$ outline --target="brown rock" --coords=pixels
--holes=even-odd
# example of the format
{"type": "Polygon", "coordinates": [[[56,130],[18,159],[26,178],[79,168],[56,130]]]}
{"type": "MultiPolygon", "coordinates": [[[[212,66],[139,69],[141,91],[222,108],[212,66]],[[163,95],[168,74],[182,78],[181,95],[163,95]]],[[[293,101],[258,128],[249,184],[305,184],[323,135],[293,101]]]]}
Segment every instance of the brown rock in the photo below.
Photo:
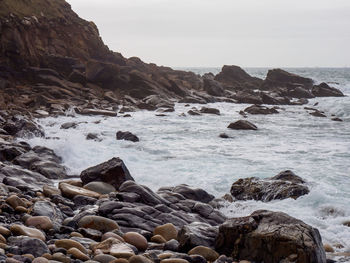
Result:
{"type": "Polygon", "coordinates": [[[136,232],[129,232],[125,234],[124,233],[123,239],[128,243],[135,246],[139,251],[144,251],[147,249],[148,245],[147,239],[143,236],[140,234],[136,232]]]}
{"type": "Polygon", "coordinates": [[[118,224],[114,221],[110,219],[100,216],[87,215],[80,219],[78,223],[78,226],[82,228],[90,228],[98,230],[104,232],[113,231],[111,230],[119,229],[119,228],[118,224]]]}
{"type": "Polygon", "coordinates": [[[29,217],[25,222],[26,225],[30,227],[35,227],[42,230],[48,230],[53,228],[53,224],[49,217],[45,216],[31,216],[33,217],[29,217]]]}
{"type": "Polygon", "coordinates": [[[333,247],[329,244],[324,244],[323,247],[325,251],[325,252],[330,253],[334,253],[334,251],[333,247]]]}
{"type": "Polygon", "coordinates": [[[56,241],[55,244],[56,247],[61,247],[67,250],[69,250],[71,248],[75,248],[79,249],[82,253],[87,254],[87,251],[83,245],[76,241],[71,239],[61,239],[56,241]]]}
{"type": "Polygon", "coordinates": [[[27,207],[26,203],[20,198],[16,195],[13,195],[9,196],[6,200],[6,201],[10,206],[11,204],[11,207],[15,209],[18,206],[27,207]]]}
{"type": "Polygon", "coordinates": [[[78,249],[74,247],[71,248],[67,250],[67,254],[69,254],[73,256],[73,258],[74,258],[84,261],[90,260],[90,258],[88,256],[78,249]]]}
{"type": "Polygon", "coordinates": [[[30,237],[37,238],[43,241],[47,240],[46,239],[45,235],[39,230],[37,229],[27,227],[22,225],[21,225],[16,224],[12,225],[10,229],[13,234],[16,235],[21,235],[30,237]]]}
{"type": "Polygon", "coordinates": [[[167,241],[171,240],[172,239],[176,239],[177,237],[178,232],[174,225],[172,223],[169,223],[162,225],[155,228],[153,232],[154,235],[160,235],[167,241]]]}
{"type": "Polygon", "coordinates": [[[62,195],[66,197],[71,199],[78,195],[80,195],[95,198],[99,198],[100,196],[100,194],[96,192],[92,191],[79,187],[75,186],[65,183],[61,183],[59,184],[59,188],[62,192],[62,195]]]}
{"type": "Polygon", "coordinates": [[[178,258],[167,258],[169,259],[164,259],[159,262],[161,263],[189,263],[187,260],[178,258]]]}
{"type": "Polygon", "coordinates": [[[151,237],[151,242],[153,242],[157,243],[162,244],[167,242],[164,238],[163,236],[159,235],[155,235],[151,237]]]}
{"type": "Polygon", "coordinates": [[[190,255],[200,255],[204,257],[207,261],[212,262],[216,260],[219,256],[219,255],[217,252],[210,248],[202,246],[198,246],[192,249],[187,253],[190,255]]]}
{"type": "Polygon", "coordinates": [[[39,258],[35,258],[32,262],[33,263],[49,263],[49,260],[47,258],[43,257],[37,257],[39,258]]]}

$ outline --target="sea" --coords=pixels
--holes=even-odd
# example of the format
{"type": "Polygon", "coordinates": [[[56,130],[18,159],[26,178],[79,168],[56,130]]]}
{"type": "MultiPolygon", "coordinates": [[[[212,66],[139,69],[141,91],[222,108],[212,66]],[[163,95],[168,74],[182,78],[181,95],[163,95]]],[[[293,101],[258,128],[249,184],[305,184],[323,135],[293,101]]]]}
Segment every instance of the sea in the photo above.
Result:
{"type": "MultiPolygon", "coordinates": [[[[181,116],[191,108],[203,106],[194,104],[187,107],[183,104],[176,104],[174,112],[158,117],[155,112],[143,111],[131,113],[132,118],[116,117],[87,116],[75,115],[73,110],[67,111],[67,116],[42,118],[36,121],[45,129],[46,138],[34,138],[27,140],[32,146],[43,145],[51,148],[61,157],[70,174],[78,176],[82,170],[108,160],[113,157],[119,157],[124,161],[130,172],[137,182],[148,186],[155,191],[162,186],[171,186],[183,184],[202,188],[219,198],[229,192],[231,185],[240,178],[253,177],[268,178],[288,169],[306,180],[311,193],[296,199],[277,200],[265,203],[260,201],[240,201],[232,203],[225,203],[221,211],[229,217],[245,216],[259,209],[285,212],[319,229],[324,243],[330,244],[339,252],[350,252],[350,227],[343,224],[350,221],[350,68],[286,68],[287,71],[311,78],[317,83],[325,82],[339,89],[348,96],[310,99],[308,105],[298,106],[281,106],[278,114],[249,116],[248,120],[257,125],[258,131],[240,131],[226,129],[229,124],[243,117],[238,113],[250,105],[246,104],[214,103],[205,106],[220,109],[221,115],[181,116]],[[140,142],[116,141],[116,134],[119,130],[132,132],[140,138],[140,142]],[[304,106],[314,107],[326,113],[326,118],[310,116],[304,106]],[[72,121],[80,123],[75,129],[60,129],[61,124],[72,121]],[[98,133],[102,141],[85,140],[88,133],[98,133]],[[218,135],[223,132],[229,135],[231,139],[222,139],[218,135]],[[341,118],[342,122],[331,121],[334,116],[341,118]]],[[[244,68],[251,75],[264,79],[269,68],[244,68]]],[[[200,74],[211,72],[216,75],[221,68],[180,68],[200,74]]]]}

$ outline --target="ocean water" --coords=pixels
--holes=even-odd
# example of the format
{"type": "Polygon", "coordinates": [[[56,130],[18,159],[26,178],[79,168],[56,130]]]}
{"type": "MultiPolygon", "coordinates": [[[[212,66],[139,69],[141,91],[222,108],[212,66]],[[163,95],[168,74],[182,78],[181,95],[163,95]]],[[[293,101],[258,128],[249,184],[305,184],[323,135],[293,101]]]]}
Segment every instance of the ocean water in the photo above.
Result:
{"type": "MultiPolygon", "coordinates": [[[[44,145],[53,149],[60,155],[72,175],[78,175],[82,170],[117,156],[123,159],[135,180],[156,190],[160,187],[184,183],[204,189],[218,197],[228,193],[233,182],[240,178],[255,176],[262,178],[271,177],[286,169],[290,169],[306,180],[311,190],[309,194],[296,200],[289,199],[269,202],[245,201],[225,204],[222,210],[226,215],[234,217],[247,215],[258,209],[266,209],[285,212],[304,221],[320,230],[324,243],[340,244],[344,247],[337,251],[350,251],[350,227],[343,226],[343,222],[350,220],[350,97],[341,98],[318,98],[310,100],[308,107],[318,103],[316,107],[326,112],[327,118],[319,118],[309,115],[303,106],[282,106],[279,114],[264,116],[249,116],[248,120],[258,125],[259,131],[236,131],[227,129],[228,124],[241,118],[238,112],[250,105],[242,104],[214,103],[206,106],[218,108],[221,112],[220,116],[207,115],[199,116],[179,116],[193,107],[202,107],[194,104],[187,108],[182,104],[177,104],[173,113],[169,113],[164,117],[155,117],[155,112],[141,111],[133,113],[131,118],[90,116],[68,116],[56,118],[51,117],[37,120],[45,129],[46,135],[50,139],[34,138],[28,141],[32,145],[44,145]],[[115,134],[119,130],[132,132],[140,138],[140,142],[116,141],[115,134]],[[80,123],[76,129],[60,130],[61,123],[73,121],[80,123]],[[103,140],[99,142],[85,140],[86,135],[91,132],[98,133],[103,140]],[[233,137],[230,140],[217,137],[222,131],[233,137]],[[332,114],[343,119],[343,122],[330,121],[332,114]]],[[[328,82],[350,96],[350,69],[304,69],[287,69],[287,70],[313,79],[317,82],[328,82]]],[[[256,68],[247,68],[251,75],[264,78],[268,69],[256,68]]],[[[198,74],[209,72],[217,73],[221,70],[217,68],[190,68],[198,74]]]]}

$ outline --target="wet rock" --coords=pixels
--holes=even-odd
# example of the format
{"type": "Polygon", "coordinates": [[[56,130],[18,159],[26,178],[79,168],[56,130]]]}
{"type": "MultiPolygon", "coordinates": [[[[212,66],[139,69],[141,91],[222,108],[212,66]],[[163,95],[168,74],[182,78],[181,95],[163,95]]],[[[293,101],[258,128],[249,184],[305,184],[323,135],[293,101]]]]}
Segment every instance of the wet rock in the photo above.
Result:
{"type": "Polygon", "coordinates": [[[145,186],[141,185],[138,184],[133,181],[126,181],[120,186],[119,190],[120,192],[135,193],[139,196],[138,201],[144,204],[150,205],[167,204],[168,202],[160,196],[154,193],[152,190],[145,186]]]}
{"type": "Polygon", "coordinates": [[[100,255],[96,255],[93,259],[95,261],[102,263],[109,263],[114,261],[115,259],[116,261],[116,257],[106,254],[98,254],[100,255]]]}
{"type": "Polygon", "coordinates": [[[41,126],[38,125],[32,121],[22,116],[16,116],[9,120],[1,127],[10,135],[12,135],[18,137],[30,138],[33,137],[43,137],[45,134],[41,126]]]}
{"type": "Polygon", "coordinates": [[[49,217],[45,216],[31,216],[33,217],[29,217],[25,222],[26,225],[30,227],[33,227],[46,231],[52,228],[53,228],[53,224],[49,217]]]}
{"type": "Polygon", "coordinates": [[[179,231],[177,239],[180,243],[179,250],[186,252],[195,247],[199,246],[203,246],[211,248],[214,248],[215,243],[215,239],[218,233],[218,227],[214,227],[208,224],[204,223],[197,222],[193,222],[193,223],[183,226],[181,230],[179,231]]]}
{"type": "Polygon", "coordinates": [[[23,147],[20,145],[12,144],[1,144],[0,147],[0,161],[12,161],[17,157],[23,154],[28,151],[28,150],[23,147]]]}
{"type": "Polygon", "coordinates": [[[55,242],[55,246],[59,248],[63,248],[67,250],[71,248],[76,248],[82,252],[82,253],[87,254],[87,250],[86,249],[83,245],[76,241],[71,239],[60,239],[62,240],[58,240],[55,242]]]}
{"type": "Polygon", "coordinates": [[[55,204],[48,201],[37,201],[34,205],[32,209],[32,215],[35,216],[44,216],[49,218],[53,222],[56,227],[61,224],[64,218],[64,216],[61,211],[55,204]]]}
{"type": "Polygon", "coordinates": [[[154,261],[152,261],[146,257],[144,256],[138,255],[136,255],[129,258],[129,263],[151,263],[154,261]]]}
{"type": "Polygon", "coordinates": [[[73,248],[68,249],[67,252],[68,255],[72,255],[73,258],[78,259],[84,261],[86,261],[90,259],[89,257],[78,249],[73,247],[73,248]]]}
{"type": "Polygon", "coordinates": [[[198,116],[202,114],[196,109],[192,109],[187,112],[188,114],[194,116],[198,116]]]}
{"type": "Polygon", "coordinates": [[[9,251],[10,253],[19,254],[31,254],[36,257],[38,257],[44,254],[45,253],[49,253],[49,250],[47,246],[42,240],[35,238],[23,236],[19,236],[17,237],[12,237],[8,238],[9,251]]]}
{"type": "Polygon", "coordinates": [[[76,113],[80,114],[81,115],[97,115],[106,116],[115,117],[117,116],[117,112],[107,110],[97,109],[81,109],[75,108],[76,113]]]}
{"type": "Polygon", "coordinates": [[[197,188],[191,187],[185,184],[182,184],[172,188],[172,192],[180,194],[183,196],[187,199],[189,199],[202,202],[204,203],[208,203],[215,198],[215,197],[204,190],[200,188],[197,188]]]}
{"type": "Polygon", "coordinates": [[[179,249],[179,243],[176,239],[172,239],[168,241],[167,241],[164,246],[164,250],[168,250],[177,252],[179,249]]]}
{"type": "Polygon", "coordinates": [[[112,231],[119,228],[118,224],[112,220],[101,216],[97,216],[90,215],[86,216],[85,216],[79,220],[78,225],[79,227],[86,228],[90,228],[98,230],[103,232],[107,232],[112,231]]]}
{"type": "Polygon", "coordinates": [[[54,195],[61,195],[61,191],[57,188],[52,186],[46,185],[44,185],[43,188],[43,194],[48,197],[52,197],[54,195]]]}
{"type": "Polygon", "coordinates": [[[117,141],[118,140],[126,140],[134,142],[138,142],[139,140],[139,138],[135,135],[130,132],[126,131],[127,132],[119,131],[116,134],[117,141]]]}
{"type": "Polygon", "coordinates": [[[74,122],[66,122],[68,123],[63,123],[60,128],[61,129],[68,129],[73,128],[73,129],[77,127],[78,125],[78,123],[74,122]]]}
{"type": "Polygon", "coordinates": [[[99,134],[95,133],[88,133],[86,137],[87,141],[88,140],[103,141],[101,140],[103,139],[99,138],[99,134]]]}
{"type": "Polygon", "coordinates": [[[174,225],[170,223],[169,223],[167,224],[166,224],[156,227],[153,232],[154,235],[159,235],[163,237],[166,241],[168,241],[172,239],[176,239],[178,234],[178,232],[174,225]]]}
{"type": "Polygon", "coordinates": [[[134,255],[135,255],[134,251],[127,245],[123,242],[117,239],[113,238],[108,238],[95,246],[92,248],[96,251],[98,248],[102,252],[106,254],[109,254],[117,258],[129,258],[134,255]]]}
{"type": "Polygon", "coordinates": [[[261,114],[266,115],[271,114],[275,114],[280,113],[274,108],[269,108],[264,106],[258,105],[253,105],[248,107],[243,111],[254,115],[258,114],[261,114]]]}
{"type": "Polygon", "coordinates": [[[87,169],[83,171],[80,175],[80,177],[84,185],[85,185],[93,181],[100,181],[111,184],[117,189],[119,189],[120,185],[124,182],[128,180],[134,180],[130,174],[128,170],[123,161],[119,158],[113,158],[108,161],[87,169]]]}
{"type": "Polygon", "coordinates": [[[61,183],[63,182],[59,183],[59,188],[61,191],[63,196],[64,196],[71,199],[78,195],[90,197],[95,198],[99,198],[101,194],[100,194],[96,192],[79,187],[65,183],[61,183]]]}
{"type": "Polygon", "coordinates": [[[220,133],[219,136],[220,138],[227,139],[231,137],[225,133],[220,133]]]}
{"type": "Polygon", "coordinates": [[[177,102],[180,103],[202,104],[206,104],[207,102],[202,98],[194,96],[187,96],[177,102]]]}
{"type": "Polygon", "coordinates": [[[332,121],[343,122],[343,120],[337,117],[335,117],[331,119],[332,121]]]}
{"type": "Polygon", "coordinates": [[[207,261],[212,262],[216,260],[219,256],[219,254],[214,250],[210,248],[202,246],[198,246],[192,249],[187,253],[190,255],[200,255],[204,257],[207,261]]]}
{"type": "Polygon", "coordinates": [[[261,179],[253,177],[249,178],[241,179],[237,180],[231,187],[230,194],[237,200],[259,200],[265,202],[277,199],[282,199],[291,198],[296,199],[310,192],[307,186],[303,185],[304,181],[301,178],[290,171],[285,171],[274,177],[266,179],[261,179]]]}
{"type": "Polygon", "coordinates": [[[201,113],[210,114],[220,115],[220,111],[218,109],[214,108],[202,107],[200,110],[201,113]]]}
{"type": "Polygon", "coordinates": [[[45,235],[39,230],[37,229],[27,227],[22,225],[16,224],[15,224],[11,226],[10,231],[15,235],[21,235],[25,236],[39,239],[43,241],[47,240],[46,239],[45,235]]]}
{"type": "Polygon", "coordinates": [[[147,239],[143,236],[138,233],[134,232],[129,232],[123,235],[123,239],[128,243],[135,246],[139,251],[144,251],[147,249],[148,245],[147,239]]]}
{"type": "Polygon", "coordinates": [[[247,92],[248,91],[238,91],[234,95],[230,96],[238,102],[238,103],[257,104],[261,104],[263,103],[260,93],[251,91],[247,92]]]}
{"type": "Polygon", "coordinates": [[[16,207],[20,206],[24,207],[28,207],[27,206],[26,202],[25,202],[20,198],[16,195],[12,195],[10,196],[6,199],[6,203],[10,204],[12,208],[16,209],[16,207]]]}
{"type": "Polygon", "coordinates": [[[317,117],[324,117],[322,118],[327,117],[324,113],[318,110],[314,110],[313,112],[309,113],[311,115],[317,117]]]}
{"type": "Polygon", "coordinates": [[[311,262],[315,262],[326,263],[326,258],[322,243],[321,237],[318,230],[282,212],[274,212],[263,210],[259,210],[246,217],[229,219],[219,227],[219,233],[217,237],[215,247],[218,252],[232,257],[237,260],[243,259],[258,262],[267,262],[276,263],[286,259],[292,255],[296,255],[293,261],[302,263],[311,262]]]}
{"type": "Polygon", "coordinates": [[[0,178],[3,178],[3,183],[6,185],[15,187],[22,190],[40,191],[45,184],[52,184],[46,177],[39,173],[34,172],[15,165],[6,165],[0,168],[0,178]]]}
{"type": "Polygon", "coordinates": [[[151,242],[153,242],[159,244],[163,244],[167,242],[165,238],[163,236],[159,235],[155,235],[151,237],[151,242]]]}
{"type": "Polygon", "coordinates": [[[312,93],[317,97],[341,97],[345,95],[339,90],[333,87],[331,87],[327,84],[325,83],[321,83],[321,84],[313,86],[312,89],[312,93]]]}
{"type": "Polygon", "coordinates": [[[116,191],[115,187],[110,184],[103,182],[91,182],[87,184],[82,188],[86,189],[102,194],[108,194],[116,191]]]}
{"type": "Polygon", "coordinates": [[[228,128],[238,130],[257,130],[257,126],[256,126],[252,123],[248,121],[244,120],[239,120],[237,121],[229,124],[228,128]]]}

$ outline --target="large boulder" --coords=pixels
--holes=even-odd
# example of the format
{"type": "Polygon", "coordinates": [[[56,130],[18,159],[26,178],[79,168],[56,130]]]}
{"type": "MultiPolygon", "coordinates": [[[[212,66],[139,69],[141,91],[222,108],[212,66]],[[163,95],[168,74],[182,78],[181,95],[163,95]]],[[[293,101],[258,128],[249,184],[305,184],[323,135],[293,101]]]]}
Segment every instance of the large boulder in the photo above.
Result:
{"type": "Polygon", "coordinates": [[[135,135],[132,133],[128,131],[122,132],[124,131],[118,131],[116,134],[116,139],[119,140],[126,140],[134,142],[138,142],[139,140],[139,138],[135,135]]]}
{"type": "Polygon", "coordinates": [[[80,177],[84,185],[89,183],[93,181],[100,181],[108,183],[112,185],[117,189],[119,189],[120,185],[124,182],[128,180],[134,181],[123,161],[119,158],[112,158],[110,160],[95,166],[89,168],[81,172],[80,177]]]}
{"type": "Polygon", "coordinates": [[[312,89],[312,94],[317,97],[341,97],[345,95],[339,90],[333,87],[331,87],[327,84],[325,83],[321,83],[321,84],[313,86],[312,89]]]}
{"type": "Polygon", "coordinates": [[[209,95],[216,96],[223,96],[225,95],[225,91],[223,87],[220,83],[220,82],[214,80],[209,78],[204,78],[203,83],[203,88],[209,95]]]}
{"type": "Polygon", "coordinates": [[[177,238],[180,244],[179,247],[180,251],[187,252],[195,247],[199,246],[203,246],[211,248],[214,248],[215,244],[215,239],[218,233],[218,227],[212,226],[208,224],[204,223],[197,222],[193,222],[193,223],[183,226],[179,232],[177,238]]]}
{"type": "Polygon", "coordinates": [[[246,217],[236,218],[229,219],[219,227],[219,233],[217,237],[215,247],[218,252],[232,257],[237,260],[249,260],[255,262],[262,262],[277,263],[282,262],[311,263],[315,262],[322,263],[326,263],[326,257],[319,231],[299,220],[281,212],[274,212],[263,210],[259,210],[246,217]]]}
{"type": "Polygon", "coordinates": [[[251,89],[257,88],[261,85],[262,81],[261,79],[257,78],[251,76],[238,66],[230,65],[224,65],[220,73],[215,76],[215,80],[224,84],[227,86],[232,87],[236,89],[250,88],[251,89]]]}
{"type": "Polygon", "coordinates": [[[262,86],[265,89],[280,88],[284,87],[288,88],[293,89],[297,87],[302,87],[309,90],[312,88],[313,84],[313,80],[309,78],[302,77],[298,75],[290,73],[281,69],[273,69],[268,71],[267,76],[262,86]]]}
{"type": "Polygon", "coordinates": [[[282,199],[291,198],[296,199],[300,197],[309,193],[308,186],[304,185],[305,181],[291,171],[287,170],[282,172],[275,176],[267,179],[261,179],[254,177],[240,179],[233,183],[230,191],[232,196],[237,200],[257,200],[261,201],[266,202],[277,199],[282,199]]]}

